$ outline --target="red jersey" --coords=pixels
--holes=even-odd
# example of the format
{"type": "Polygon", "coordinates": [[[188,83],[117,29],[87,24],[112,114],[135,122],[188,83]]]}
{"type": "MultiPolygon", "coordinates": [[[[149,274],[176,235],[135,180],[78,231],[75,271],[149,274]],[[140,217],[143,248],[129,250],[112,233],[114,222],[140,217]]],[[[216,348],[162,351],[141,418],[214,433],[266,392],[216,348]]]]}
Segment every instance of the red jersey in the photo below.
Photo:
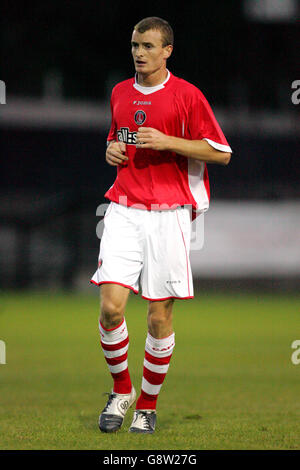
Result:
{"type": "Polygon", "coordinates": [[[216,120],[207,100],[198,88],[186,81],[175,76],[168,71],[167,79],[161,84],[153,87],[140,86],[133,77],[121,82],[114,87],[111,98],[111,104],[112,122],[107,141],[116,140],[126,143],[126,154],[129,159],[126,166],[118,165],[116,180],[104,196],[110,200],[129,206],[134,205],[150,210],[159,210],[169,208],[174,208],[181,205],[192,205],[193,220],[198,214],[207,210],[209,206],[210,193],[207,166],[204,162],[167,151],[159,151],[148,149],[136,148],[136,135],[138,128],[142,126],[154,128],[168,135],[193,140],[207,140],[210,145],[224,152],[232,152],[222,131],[216,120]]]}

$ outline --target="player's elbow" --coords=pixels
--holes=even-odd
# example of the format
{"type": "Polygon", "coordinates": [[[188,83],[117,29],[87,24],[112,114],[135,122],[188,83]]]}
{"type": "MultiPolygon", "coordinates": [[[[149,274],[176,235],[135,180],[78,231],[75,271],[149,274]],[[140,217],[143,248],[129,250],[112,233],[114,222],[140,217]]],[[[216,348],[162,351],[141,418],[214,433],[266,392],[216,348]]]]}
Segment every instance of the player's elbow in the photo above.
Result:
{"type": "Polygon", "coordinates": [[[224,152],[222,156],[222,164],[224,165],[228,165],[231,159],[231,153],[229,152],[224,152]]]}

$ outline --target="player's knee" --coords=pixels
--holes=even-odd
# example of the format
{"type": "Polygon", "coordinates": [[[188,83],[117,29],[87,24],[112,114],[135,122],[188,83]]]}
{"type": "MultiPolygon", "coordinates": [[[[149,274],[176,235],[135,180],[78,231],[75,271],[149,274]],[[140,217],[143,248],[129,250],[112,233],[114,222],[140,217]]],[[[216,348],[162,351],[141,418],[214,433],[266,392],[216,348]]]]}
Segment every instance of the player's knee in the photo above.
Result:
{"type": "Polygon", "coordinates": [[[123,306],[117,302],[115,303],[111,301],[105,301],[105,300],[101,302],[100,313],[100,320],[104,327],[111,328],[118,326],[121,322],[123,318],[124,312],[123,306]]]}
{"type": "Polygon", "coordinates": [[[152,327],[157,327],[164,326],[165,324],[169,323],[172,317],[172,311],[167,309],[163,309],[155,310],[153,309],[148,311],[148,325],[152,327]]]}

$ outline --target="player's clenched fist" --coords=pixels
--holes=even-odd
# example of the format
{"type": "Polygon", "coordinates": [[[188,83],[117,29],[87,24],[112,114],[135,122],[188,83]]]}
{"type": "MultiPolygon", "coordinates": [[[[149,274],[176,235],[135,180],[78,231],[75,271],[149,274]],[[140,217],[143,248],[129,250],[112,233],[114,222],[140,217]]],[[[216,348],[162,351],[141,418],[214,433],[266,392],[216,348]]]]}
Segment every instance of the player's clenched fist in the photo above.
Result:
{"type": "Polygon", "coordinates": [[[145,148],[161,151],[168,150],[169,146],[169,136],[168,136],[161,132],[156,129],[149,127],[139,127],[137,134],[136,148],[142,148],[147,149],[145,148]]]}
{"type": "Polygon", "coordinates": [[[108,145],[106,152],[106,160],[110,165],[114,166],[125,165],[128,159],[128,158],[125,154],[126,150],[126,146],[124,142],[118,142],[114,141],[108,145]]]}

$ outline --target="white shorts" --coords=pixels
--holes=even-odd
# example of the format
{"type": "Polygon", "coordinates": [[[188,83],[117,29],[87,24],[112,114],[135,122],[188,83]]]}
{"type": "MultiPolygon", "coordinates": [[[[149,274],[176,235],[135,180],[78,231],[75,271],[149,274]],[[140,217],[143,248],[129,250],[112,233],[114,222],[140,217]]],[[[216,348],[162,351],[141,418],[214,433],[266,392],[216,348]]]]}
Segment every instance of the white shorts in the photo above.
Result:
{"type": "Polygon", "coordinates": [[[189,256],[191,231],[191,217],[189,207],[178,207],[172,210],[151,211],[125,206],[111,201],[104,218],[104,229],[100,245],[100,250],[98,262],[98,268],[91,280],[93,284],[100,285],[106,283],[113,283],[123,285],[138,294],[140,284],[143,298],[149,300],[163,300],[171,298],[189,299],[194,297],[193,282],[189,256]]]}

